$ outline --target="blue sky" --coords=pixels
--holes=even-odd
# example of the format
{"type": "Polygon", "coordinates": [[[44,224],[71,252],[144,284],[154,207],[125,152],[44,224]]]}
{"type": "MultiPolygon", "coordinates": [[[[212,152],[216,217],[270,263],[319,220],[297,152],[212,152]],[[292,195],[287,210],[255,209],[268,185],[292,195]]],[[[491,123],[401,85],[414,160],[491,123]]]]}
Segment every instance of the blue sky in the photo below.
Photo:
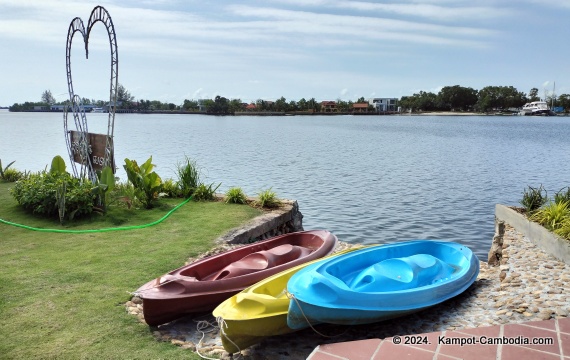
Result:
{"type": "MultiPolygon", "coordinates": [[[[49,89],[59,102],[68,98],[65,65],[65,50],[68,27],[73,17],[81,17],[86,25],[93,6],[102,5],[109,11],[114,23],[119,51],[119,80],[137,99],[147,99],[180,104],[186,99],[213,98],[217,95],[249,102],[259,99],[272,100],[284,96],[288,101],[314,97],[318,100],[355,100],[361,97],[402,97],[422,90],[436,92],[444,86],[460,85],[477,89],[492,85],[513,86],[526,93],[536,86],[542,96],[556,85],[556,94],[570,93],[569,39],[570,0],[418,0],[364,1],[324,0],[207,1],[179,0],[115,0],[94,2],[55,0],[0,0],[0,107],[28,101],[40,101],[42,91],[49,89]]],[[[91,34],[89,60],[85,60],[81,38],[75,35],[71,58],[75,91],[82,97],[105,100],[109,98],[110,54],[106,31],[102,23],[96,23],[91,34]]]]}

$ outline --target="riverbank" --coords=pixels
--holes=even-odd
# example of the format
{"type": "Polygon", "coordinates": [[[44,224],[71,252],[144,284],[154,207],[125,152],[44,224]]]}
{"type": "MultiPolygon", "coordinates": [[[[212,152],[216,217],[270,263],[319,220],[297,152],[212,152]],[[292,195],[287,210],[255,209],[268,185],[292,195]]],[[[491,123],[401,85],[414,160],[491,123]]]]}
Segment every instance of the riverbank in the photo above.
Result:
{"type": "MultiPolygon", "coordinates": [[[[366,325],[352,326],[322,325],[316,329],[329,337],[323,337],[310,328],[288,335],[268,338],[261,343],[243,351],[241,355],[243,359],[276,359],[286,360],[306,358],[318,345],[348,341],[441,331],[447,331],[537,320],[545,320],[558,317],[569,317],[570,306],[562,289],[570,279],[570,266],[557,260],[534,245],[524,236],[507,226],[504,237],[502,263],[494,268],[485,262],[480,263],[481,269],[477,280],[467,291],[452,299],[422,312],[393,320],[366,325]]],[[[153,334],[158,341],[165,341],[195,352],[198,343],[198,350],[203,354],[213,354],[229,359],[229,355],[223,350],[215,320],[210,314],[197,318],[187,318],[153,329],[153,334]],[[205,333],[198,330],[199,325],[205,333]]],[[[142,306],[136,301],[127,303],[127,311],[142,320],[142,306]]],[[[343,243],[342,247],[353,246],[343,243]]]]}

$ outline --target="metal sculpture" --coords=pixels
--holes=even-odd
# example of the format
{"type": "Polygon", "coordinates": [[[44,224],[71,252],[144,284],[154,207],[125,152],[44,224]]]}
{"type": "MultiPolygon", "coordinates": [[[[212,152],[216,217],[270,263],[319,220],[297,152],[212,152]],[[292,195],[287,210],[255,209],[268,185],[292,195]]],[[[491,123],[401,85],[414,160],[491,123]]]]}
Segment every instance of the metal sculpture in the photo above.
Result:
{"type": "Polygon", "coordinates": [[[117,100],[118,76],[118,50],[114,26],[111,18],[107,10],[101,6],[97,6],[92,11],[88,22],[87,31],[81,18],[77,17],[72,20],[69,27],[67,39],[66,54],[67,79],[70,104],[76,131],[70,131],[68,125],[68,107],[64,112],[64,125],[65,137],[74,175],[80,178],[88,178],[94,182],[98,181],[96,171],[108,166],[115,172],[113,135],[114,131],[115,111],[117,100]],[[93,25],[100,20],[106,26],[111,50],[111,67],[110,88],[107,135],[89,133],[85,109],[80,97],[74,93],[71,71],[71,49],[73,37],[77,31],[82,35],[86,53],[86,59],[88,59],[88,41],[93,25]],[[76,163],[81,164],[78,171],[76,163]]]}

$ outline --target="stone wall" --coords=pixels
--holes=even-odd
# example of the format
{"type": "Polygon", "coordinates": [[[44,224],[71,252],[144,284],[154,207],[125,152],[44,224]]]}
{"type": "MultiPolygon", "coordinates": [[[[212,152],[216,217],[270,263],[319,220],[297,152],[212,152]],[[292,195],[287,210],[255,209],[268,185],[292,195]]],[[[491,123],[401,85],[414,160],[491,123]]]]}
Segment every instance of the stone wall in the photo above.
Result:
{"type": "Polygon", "coordinates": [[[266,239],[275,236],[298,231],[303,231],[302,220],[303,216],[299,210],[298,202],[294,200],[279,200],[283,203],[280,208],[268,211],[240,227],[233,229],[224,235],[216,239],[216,243],[237,244],[251,243],[257,241],[266,239]]]}
{"type": "Polygon", "coordinates": [[[501,231],[500,223],[507,224],[511,226],[518,232],[525,236],[534,244],[539,247],[548,254],[565,263],[570,265],[570,241],[562,238],[556,235],[537,223],[530,221],[522,214],[505,205],[500,204],[496,204],[495,211],[496,232],[488,258],[490,264],[494,263],[496,258],[500,262],[502,247],[502,241],[504,230],[504,224],[501,231]]]}

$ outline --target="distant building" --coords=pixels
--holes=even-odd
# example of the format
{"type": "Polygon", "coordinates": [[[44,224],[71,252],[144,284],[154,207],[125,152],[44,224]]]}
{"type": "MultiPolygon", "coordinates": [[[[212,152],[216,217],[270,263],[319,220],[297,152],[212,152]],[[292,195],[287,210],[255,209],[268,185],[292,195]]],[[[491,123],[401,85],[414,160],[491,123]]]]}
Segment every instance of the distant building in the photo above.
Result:
{"type": "Polygon", "coordinates": [[[368,113],[368,111],[369,103],[354,103],[353,106],[353,113],[368,113]]]}
{"type": "Polygon", "coordinates": [[[256,105],[252,103],[245,105],[245,110],[248,111],[256,111],[257,109],[256,105]]]}
{"type": "Polygon", "coordinates": [[[335,101],[322,101],[321,104],[321,109],[320,111],[324,113],[334,113],[338,112],[338,110],[337,105],[335,101]]]}
{"type": "Polygon", "coordinates": [[[66,105],[51,105],[50,110],[53,111],[57,111],[62,112],[64,111],[66,107],[69,107],[66,105]]]}
{"type": "Polygon", "coordinates": [[[121,107],[123,103],[123,101],[116,101],[116,103],[112,103],[110,102],[103,106],[104,113],[105,112],[111,112],[114,107],[116,112],[116,109],[121,107]]]}
{"type": "Polygon", "coordinates": [[[383,112],[393,112],[397,111],[397,105],[398,99],[396,98],[372,98],[368,100],[368,103],[374,107],[376,112],[380,113],[383,112]]]}

